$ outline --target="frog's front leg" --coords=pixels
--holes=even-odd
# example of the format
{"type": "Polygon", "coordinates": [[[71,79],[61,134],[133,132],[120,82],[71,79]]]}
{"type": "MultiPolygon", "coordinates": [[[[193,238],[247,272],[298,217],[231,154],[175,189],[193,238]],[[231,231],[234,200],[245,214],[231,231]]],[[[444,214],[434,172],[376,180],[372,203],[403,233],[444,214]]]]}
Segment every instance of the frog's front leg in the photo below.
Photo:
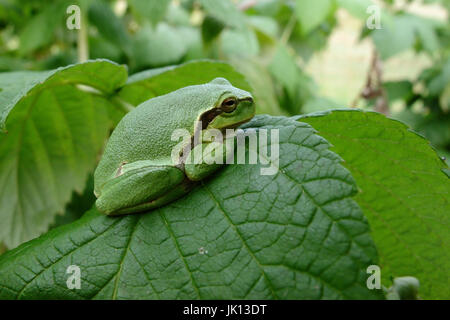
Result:
{"type": "Polygon", "coordinates": [[[217,170],[224,164],[227,163],[227,159],[234,155],[234,143],[230,144],[232,138],[227,139],[223,142],[207,142],[199,144],[193,148],[187,158],[187,162],[185,164],[185,175],[192,181],[199,181],[210,175],[217,170]]]}
{"type": "Polygon", "coordinates": [[[163,197],[172,189],[177,189],[176,186],[181,184],[185,177],[184,173],[178,168],[171,166],[156,165],[150,161],[142,160],[120,166],[115,175],[103,185],[96,203],[97,208],[102,212],[108,215],[117,215],[140,211],[142,211],[148,208],[154,207],[153,202],[158,201],[158,197],[163,197]]]}

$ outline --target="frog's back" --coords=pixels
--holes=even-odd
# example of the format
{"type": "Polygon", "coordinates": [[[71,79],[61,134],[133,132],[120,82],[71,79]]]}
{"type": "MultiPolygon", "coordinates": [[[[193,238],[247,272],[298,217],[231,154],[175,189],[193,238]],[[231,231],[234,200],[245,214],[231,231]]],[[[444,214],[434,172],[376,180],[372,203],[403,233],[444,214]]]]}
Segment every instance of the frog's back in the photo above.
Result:
{"type": "Polygon", "coordinates": [[[170,140],[174,129],[188,129],[192,135],[194,123],[206,106],[214,105],[217,97],[208,93],[208,86],[202,85],[182,88],[169,94],[151,99],[143,103],[124,116],[111,135],[102,158],[95,172],[95,179],[96,185],[101,185],[114,173],[123,162],[129,163],[141,160],[152,160],[156,163],[166,164],[171,163],[171,149],[180,142],[170,140]]]}

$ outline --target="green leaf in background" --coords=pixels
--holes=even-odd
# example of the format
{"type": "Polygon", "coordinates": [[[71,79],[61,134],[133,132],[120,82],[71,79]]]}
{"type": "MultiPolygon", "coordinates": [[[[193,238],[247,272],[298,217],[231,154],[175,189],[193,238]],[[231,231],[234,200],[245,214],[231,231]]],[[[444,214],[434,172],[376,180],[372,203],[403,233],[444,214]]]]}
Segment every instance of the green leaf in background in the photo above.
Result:
{"type": "Polygon", "coordinates": [[[172,66],[144,71],[130,76],[126,84],[119,92],[119,97],[125,101],[135,106],[153,97],[165,94],[186,86],[206,83],[217,77],[222,77],[226,78],[235,86],[244,90],[251,91],[251,88],[243,75],[235,71],[229,64],[210,60],[199,60],[190,62],[176,66],[172,66]]]}
{"type": "Polygon", "coordinates": [[[328,150],[328,142],[315,134],[310,126],[287,118],[260,116],[247,125],[245,130],[279,129],[280,160],[278,173],[269,177],[260,174],[261,165],[227,165],[214,178],[202,183],[184,198],[146,214],[137,214],[121,217],[106,217],[93,210],[74,223],[52,230],[47,234],[0,256],[0,299],[222,299],[242,298],[249,299],[370,299],[382,297],[382,290],[370,290],[366,288],[367,266],[377,263],[376,250],[371,239],[367,222],[360,209],[351,197],[356,193],[356,186],[349,172],[341,166],[339,157],[328,150]],[[81,290],[68,290],[66,284],[68,275],[66,271],[69,265],[78,265],[81,271],[81,290]]]}
{"type": "Polygon", "coordinates": [[[96,1],[89,5],[88,16],[91,24],[95,25],[95,26],[101,35],[110,42],[114,44],[119,48],[129,55],[131,54],[131,42],[124,24],[123,23],[120,18],[115,15],[111,8],[109,4],[103,1],[96,1]]]}
{"type": "Polygon", "coordinates": [[[292,115],[301,113],[302,104],[312,98],[315,90],[315,84],[312,78],[311,78],[301,70],[297,64],[293,55],[289,52],[287,46],[279,45],[275,53],[269,66],[269,70],[272,75],[280,86],[281,95],[282,97],[284,92],[284,99],[282,99],[280,104],[282,108],[292,115]]]}
{"type": "Polygon", "coordinates": [[[444,110],[450,110],[450,82],[449,82],[442,92],[439,99],[439,103],[443,111],[444,110]]]}
{"type": "Polygon", "coordinates": [[[275,0],[261,0],[263,1],[258,1],[254,4],[253,8],[257,14],[260,14],[266,16],[276,16],[276,14],[280,12],[281,7],[286,5],[283,1],[275,0]]]}
{"type": "Polygon", "coordinates": [[[316,0],[312,1],[296,0],[295,13],[300,24],[303,34],[307,34],[322,23],[330,13],[334,7],[334,4],[332,0],[316,0]]]}
{"type": "Polygon", "coordinates": [[[263,64],[254,58],[252,59],[241,59],[237,58],[232,60],[232,65],[243,74],[245,74],[246,79],[252,88],[252,92],[255,103],[256,113],[260,114],[281,115],[287,115],[280,107],[277,100],[272,79],[268,71],[263,64]]]}
{"type": "Polygon", "coordinates": [[[344,104],[333,101],[325,97],[317,96],[308,99],[302,107],[302,112],[305,114],[333,109],[346,107],[345,106],[344,104]]]}
{"type": "Polygon", "coordinates": [[[217,36],[221,33],[225,26],[225,24],[221,21],[211,16],[206,16],[203,21],[201,29],[202,37],[203,41],[208,44],[218,37],[217,36]]]}
{"type": "Polygon", "coordinates": [[[186,27],[182,26],[177,28],[177,31],[181,38],[183,44],[186,48],[186,53],[181,60],[185,61],[190,61],[204,58],[203,50],[204,46],[202,39],[201,31],[197,28],[186,26],[186,27]]]}
{"type": "Polygon", "coordinates": [[[183,3],[172,1],[169,5],[167,11],[165,18],[165,19],[169,24],[179,26],[192,26],[190,20],[190,13],[184,5],[183,7],[183,3]]]}
{"type": "Polygon", "coordinates": [[[187,49],[182,36],[175,27],[169,25],[164,23],[160,23],[154,28],[147,26],[143,27],[136,35],[134,39],[134,48],[133,52],[136,66],[141,69],[147,67],[155,67],[179,62],[186,53],[187,49]]]}
{"type": "Polygon", "coordinates": [[[299,121],[304,121],[310,124],[333,145],[333,150],[345,159],[345,165],[351,172],[361,190],[355,199],[362,208],[370,223],[373,237],[379,253],[382,278],[387,287],[390,282],[390,277],[405,276],[414,276],[420,280],[420,296],[424,299],[447,299],[450,295],[448,271],[450,267],[450,235],[449,231],[450,221],[450,179],[441,171],[448,168],[425,139],[411,131],[401,122],[389,119],[379,113],[343,110],[301,117],[299,121]]]}
{"type": "Polygon", "coordinates": [[[14,70],[21,70],[25,69],[29,65],[29,61],[19,58],[4,56],[0,56],[0,71],[2,72],[14,70]]]}
{"type": "Polygon", "coordinates": [[[278,36],[279,32],[279,28],[278,24],[276,20],[270,17],[260,16],[254,15],[252,16],[248,16],[247,19],[248,24],[252,27],[259,32],[272,39],[276,38],[278,36]]]}
{"type": "Polygon", "coordinates": [[[96,198],[94,194],[94,186],[93,175],[90,175],[87,180],[85,190],[81,193],[75,191],[72,193],[72,197],[70,201],[66,206],[65,211],[62,215],[56,215],[54,223],[50,226],[50,230],[51,229],[67,224],[71,223],[77,220],[85,213],[90,210],[95,202],[96,198]]]}
{"type": "Polygon", "coordinates": [[[295,96],[298,88],[299,80],[299,76],[300,70],[293,57],[285,46],[279,45],[275,53],[271,63],[269,69],[271,73],[277,81],[281,83],[282,86],[286,88],[287,91],[290,96],[295,96]]]}
{"type": "Polygon", "coordinates": [[[302,59],[306,63],[313,57],[315,53],[323,49],[326,47],[330,36],[333,29],[337,23],[336,19],[334,17],[325,21],[322,24],[321,28],[317,28],[312,31],[307,35],[303,35],[299,32],[298,28],[294,28],[293,33],[290,38],[289,44],[295,51],[302,59]]]}
{"type": "Polygon", "coordinates": [[[224,24],[228,26],[237,28],[241,28],[245,26],[245,16],[237,7],[231,0],[199,0],[207,13],[218,20],[223,22],[224,24]]]}
{"type": "Polygon", "coordinates": [[[20,34],[20,41],[19,54],[24,55],[30,52],[48,44],[53,40],[54,33],[56,28],[61,25],[66,26],[63,23],[66,12],[65,8],[69,5],[67,1],[56,1],[48,6],[40,13],[29,20],[20,34]]]}
{"type": "Polygon", "coordinates": [[[412,97],[413,93],[413,83],[407,80],[402,80],[400,81],[391,81],[383,82],[383,87],[386,91],[387,96],[390,103],[399,100],[407,101],[412,97]]]}
{"type": "Polygon", "coordinates": [[[128,2],[133,11],[137,15],[135,16],[141,17],[141,20],[146,20],[150,21],[155,26],[165,15],[169,5],[171,1],[169,0],[129,0],[128,2]]]}
{"type": "Polygon", "coordinates": [[[375,3],[371,0],[337,0],[337,2],[338,6],[345,9],[351,14],[357,18],[365,21],[369,16],[370,15],[367,11],[368,8],[375,3]]]}
{"type": "Polygon", "coordinates": [[[220,38],[221,52],[229,57],[247,57],[256,56],[259,52],[259,45],[258,40],[254,31],[245,27],[244,29],[229,30],[224,30],[221,34],[220,38]]]}
{"type": "Polygon", "coordinates": [[[100,35],[90,35],[88,40],[89,46],[88,44],[90,57],[92,59],[97,59],[101,58],[110,60],[115,61],[119,61],[123,56],[123,50],[115,44],[110,42],[100,35]]]}
{"type": "Polygon", "coordinates": [[[428,52],[433,53],[438,50],[440,45],[439,40],[436,33],[435,28],[437,25],[436,21],[423,18],[419,16],[415,16],[411,15],[411,19],[413,19],[415,23],[415,28],[416,34],[419,38],[423,46],[428,52]]]}
{"type": "Polygon", "coordinates": [[[429,83],[428,87],[429,87],[430,94],[435,95],[437,95],[444,91],[447,86],[448,88],[448,86],[450,82],[450,58],[448,58],[446,62],[443,65],[437,72],[436,76],[432,78],[432,79],[429,83]]]}
{"type": "Polygon", "coordinates": [[[111,124],[108,115],[109,102],[99,95],[80,90],[79,83],[88,86],[109,95],[126,81],[126,68],[109,62],[98,60],[44,72],[13,72],[0,74],[0,129],[6,129],[8,133],[0,133],[0,202],[2,206],[0,213],[0,239],[10,248],[35,237],[46,231],[58,212],[62,211],[73,190],[82,191],[88,174],[94,167],[98,153],[103,145],[111,124]]]}
{"type": "Polygon", "coordinates": [[[381,20],[381,29],[374,30],[371,34],[373,40],[383,60],[384,59],[388,59],[396,54],[406,50],[412,48],[417,38],[420,40],[424,48],[429,51],[432,52],[439,48],[439,43],[434,29],[435,27],[434,23],[430,20],[409,14],[402,14],[390,17],[385,13],[386,18],[381,20]]]}

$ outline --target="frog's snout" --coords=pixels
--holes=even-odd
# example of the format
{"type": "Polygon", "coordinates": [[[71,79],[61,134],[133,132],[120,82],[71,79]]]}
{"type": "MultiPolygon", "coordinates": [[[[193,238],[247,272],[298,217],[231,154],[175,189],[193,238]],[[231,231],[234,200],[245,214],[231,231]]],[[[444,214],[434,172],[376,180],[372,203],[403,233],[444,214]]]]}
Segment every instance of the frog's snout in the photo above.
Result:
{"type": "Polygon", "coordinates": [[[245,97],[241,99],[239,99],[239,102],[247,102],[251,104],[255,103],[254,102],[253,97],[249,96],[247,97],[245,97]]]}

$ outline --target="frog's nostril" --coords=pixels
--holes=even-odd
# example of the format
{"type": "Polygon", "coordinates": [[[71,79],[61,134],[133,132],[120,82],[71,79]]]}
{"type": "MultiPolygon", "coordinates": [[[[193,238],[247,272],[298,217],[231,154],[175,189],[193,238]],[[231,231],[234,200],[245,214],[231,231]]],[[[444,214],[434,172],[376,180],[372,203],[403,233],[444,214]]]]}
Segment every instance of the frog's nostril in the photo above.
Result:
{"type": "Polygon", "coordinates": [[[253,103],[254,101],[252,97],[245,97],[247,98],[243,98],[241,101],[241,102],[245,101],[246,102],[253,103]]]}

